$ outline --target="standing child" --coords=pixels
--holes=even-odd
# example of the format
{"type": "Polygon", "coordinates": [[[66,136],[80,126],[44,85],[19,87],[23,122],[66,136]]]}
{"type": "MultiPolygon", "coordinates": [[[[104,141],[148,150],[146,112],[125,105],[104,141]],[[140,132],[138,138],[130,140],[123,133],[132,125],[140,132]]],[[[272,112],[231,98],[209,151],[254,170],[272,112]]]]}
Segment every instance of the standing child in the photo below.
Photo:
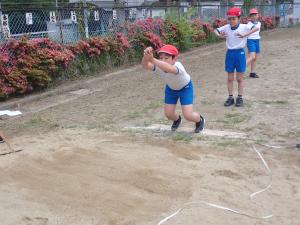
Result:
{"type": "Polygon", "coordinates": [[[153,50],[150,46],[144,50],[144,56],[142,60],[142,65],[145,69],[153,71],[161,75],[164,79],[166,83],[165,92],[165,104],[164,109],[165,115],[168,119],[174,121],[171,128],[173,132],[178,128],[181,122],[181,116],[175,112],[178,99],[180,100],[183,115],[186,120],[190,121],[195,123],[195,134],[203,131],[205,125],[205,121],[204,117],[193,111],[193,99],[194,95],[193,90],[193,86],[190,75],[186,71],[183,65],[179,62],[177,60],[179,52],[178,52],[177,48],[171,45],[166,45],[158,50],[159,59],[154,58],[153,54],[153,50]]]}
{"type": "Polygon", "coordinates": [[[250,65],[250,73],[249,77],[252,78],[259,78],[259,77],[255,72],[256,67],[257,55],[258,54],[260,53],[260,32],[261,24],[258,20],[259,17],[258,10],[254,8],[249,11],[250,22],[249,20],[248,25],[251,28],[255,28],[258,30],[257,31],[248,36],[247,43],[248,52],[249,56],[247,60],[247,65],[250,65]]]}
{"type": "Polygon", "coordinates": [[[228,10],[227,13],[229,23],[215,30],[215,33],[222,38],[226,38],[226,46],[227,48],[225,64],[225,69],[228,74],[227,85],[229,95],[227,99],[223,105],[227,107],[234,104],[238,107],[243,106],[243,90],[244,86],[243,79],[243,75],[246,69],[246,60],[244,48],[246,44],[247,39],[246,37],[256,31],[255,29],[251,29],[247,24],[240,24],[241,9],[237,7],[233,7],[228,10]],[[238,95],[235,102],[233,95],[233,83],[235,75],[236,71],[236,78],[238,85],[238,95]]]}

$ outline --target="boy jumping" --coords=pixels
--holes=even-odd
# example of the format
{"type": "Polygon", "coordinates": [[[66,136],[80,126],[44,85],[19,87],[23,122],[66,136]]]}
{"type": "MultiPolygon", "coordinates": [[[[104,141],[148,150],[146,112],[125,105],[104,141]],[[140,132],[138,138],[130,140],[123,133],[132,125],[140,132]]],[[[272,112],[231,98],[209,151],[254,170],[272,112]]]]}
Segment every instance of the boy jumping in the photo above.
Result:
{"type": "Polygon", "coordinates": [[[215,30],[215,33],[222,38],[226,38],[226,46],[227,48],[225,64],[225,70],[228,74],[227,84],[228,92],[229,96],[224,104],[225,108],[234,104],[238,107],[243,106],[243,90],[244,86],[243,81],[243,74],[246,69],[246,60],[244,48],[247,40],[247,36],[257,31],[257,28],[251,28],[246,24],[240,24],[241,9],[237,7],[233,7],[228,10],[227,13],[229,23],[215,30]],[[233,95],[233,87],[234,75],[236,71],[236,78],[238,85],[238,95],[235,102],[233,95]]]}
{"type": "Polygon", "coordinates": [[[195,134],[203,131],[205,125],[205,121],[204,117],[193,111],[193,101],[194,95],[193,90],[193,86],[190,75],[186,71],[183,65],[179,62],[177,60],[179,52],[178,52],[177,48],[171,45],[166,45],[158,50],[159,59],[154,58],[153,54],[153,50],[150,46],[144,50],[144,56],[142,60],[142,64],[143,68],[153,71],[159,74],[164,79],[166,83],[165,92],[165,104],[164,109],[165,115],[168,119],[173,121],[171,128],[172,131],[175,131],[179,126],[181,122],[181,116],[175,112],[178,99],[180,100],[183,115],[186,120],[190,121],[195,123],[195,134]]]}

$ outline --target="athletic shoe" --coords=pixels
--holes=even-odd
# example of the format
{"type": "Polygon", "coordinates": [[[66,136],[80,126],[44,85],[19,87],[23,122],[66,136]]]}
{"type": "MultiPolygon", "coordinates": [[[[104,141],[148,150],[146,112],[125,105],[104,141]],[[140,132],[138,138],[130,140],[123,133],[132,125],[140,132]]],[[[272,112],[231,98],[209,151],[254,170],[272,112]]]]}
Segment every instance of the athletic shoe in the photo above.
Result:
{"type": "Polygon", "coordinates": [[[243,105],[243,98],[242,97],[238,97],[236,98],[236,102],[235,106],[238,107],[242,107],[243,105]]]}
{"type": "Polygon", "coordinates": [[[228,107],[234,104],[235,103],[234,98],[230,96],[231,97],[228,97],[224,104],[225,107],[228,107]]]}
{"type": "Polygon", "coordinates": [[[181,122],[181,117],[180,114],[178,120],[174,121],[171,127],[172,132],[173,131],[177,130],[177,129],[179,126],[181,122]]]}
{"type": "Polygon", "coordinates": [[[259,78],[259,76],[255,73],[250,73],[249,76],[251,78],[259,78]]]}
{"type": "Polygon", "coordinates": [[[205,118],[204,117],[200,115],[200,121],[196,123],[195,132],[196,133],[202,132],[204,130],[205,124],[205,118]]]}

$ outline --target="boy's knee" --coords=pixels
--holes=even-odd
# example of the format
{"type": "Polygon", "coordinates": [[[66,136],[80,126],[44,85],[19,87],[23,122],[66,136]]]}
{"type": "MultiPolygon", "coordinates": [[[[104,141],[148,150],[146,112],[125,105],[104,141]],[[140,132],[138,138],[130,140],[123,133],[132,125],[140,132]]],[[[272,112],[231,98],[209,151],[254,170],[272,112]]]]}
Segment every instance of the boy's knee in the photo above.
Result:
{"type": "Polygon", "coordinates": [[[188,121],[193,121],[192,113],[183,113],[184,118],[188,121]]]}
{"type": "Polygon", "coordinates": [[[233,76],[229,76],[231,77],[228,77],[227,81],[228,79],[228,82],[233,82],[234,81],[234,77],[233,76]]]}
{"type": "Polygon", "coordinates": [[[164,111],[165,115],[168,119],[172,119],[174,117],[174,113],[169,111],[165,111],[165,113],[164,111]]]}
{"type": "Polygon", "coordinates": [[[241,76],[239,77],[236,78],[236,79],[238,83],[242,83],[243,81],[243,77],[241,76]]]}

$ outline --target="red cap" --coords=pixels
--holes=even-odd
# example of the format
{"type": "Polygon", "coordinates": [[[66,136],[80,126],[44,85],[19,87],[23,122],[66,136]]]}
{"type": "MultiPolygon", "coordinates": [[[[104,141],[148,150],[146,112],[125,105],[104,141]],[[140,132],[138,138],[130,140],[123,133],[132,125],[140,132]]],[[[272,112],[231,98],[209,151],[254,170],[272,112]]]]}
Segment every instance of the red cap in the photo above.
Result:
{"type": "Polygon", "coordinates": [[[241,15],[241,9],[237,7],[232,7],[234,8],[230,8],[227,12],[227,16],[233,16],[240,17],[241,15]]]}
{"type": "Polygon", "coordinates": [[[165,45],[159,49],[158,52],[159,53],[166,53],[173,56],[178,56],[179,53],[177,48],[175,46],[171,45],[165,45]]]}
{"type": "Polygon", "coordinates": [[[250,16],[252,14],[258,14],[258,10],[255,8],[254,8],[250,10],[249,12],[250,16]]]}

